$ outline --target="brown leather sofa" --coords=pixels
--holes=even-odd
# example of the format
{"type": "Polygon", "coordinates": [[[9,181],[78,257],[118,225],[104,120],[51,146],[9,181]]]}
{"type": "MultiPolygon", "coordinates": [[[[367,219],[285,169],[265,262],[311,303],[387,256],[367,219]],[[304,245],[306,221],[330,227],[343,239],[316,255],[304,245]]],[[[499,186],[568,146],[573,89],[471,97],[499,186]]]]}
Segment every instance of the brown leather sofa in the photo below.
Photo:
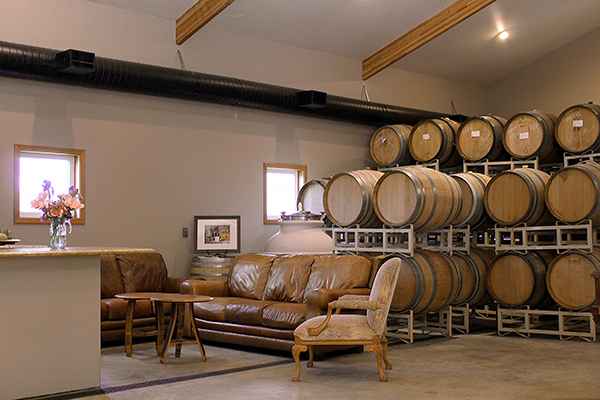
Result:
{"type": "MultiPolygon", "coordinates": [[[[179,293],[182,280],[168,277],[166,266],[160,253],[134,253],[125,255],[105,255],[101,257],[101,336],[102,342],[123,341],[127,305],[127,301],[115,298],[116,294],[128,292],[158,292],[179,293]]],[[[155,320],[150,300],[146,301],[137,301],[134,313],[134,327],[155,326],[155,320]]]]}
{"type": "Polygon", "coordinates": [[[181,287],[183,293],[207,295],[215,297],[215,301],[195,304],[193,310],[200,337],[205,340],[289,351],[293,343],[293,332],[296,327],[306,320],[314,316],[326,313],[328,303],[345,294],[369,294],[368,286],[372,268],[371,261],[361,256],[318,255],[314,256],[303,255],[277,256],[249,254],[238,257],[227,281],[185,280],[181,287]]]}

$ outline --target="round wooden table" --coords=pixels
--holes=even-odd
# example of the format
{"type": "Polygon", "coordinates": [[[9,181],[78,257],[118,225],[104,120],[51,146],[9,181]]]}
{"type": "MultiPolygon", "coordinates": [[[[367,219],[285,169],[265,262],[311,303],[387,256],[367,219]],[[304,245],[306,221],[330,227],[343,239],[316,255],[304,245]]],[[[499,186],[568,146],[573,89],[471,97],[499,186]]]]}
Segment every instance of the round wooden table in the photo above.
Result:
{"type": "MultiPolygon", "coordinates": [[[[175,358],[180,358],[182,345],[185,341],[183,337],[183,328],[186,309],[189,309],[191,316],[191,325],[195,340],[199,346],[202,356],[202,360],[206,362],[206,353],[203,344],[199,337],[193,314],[193,303],[214,301],[213,297],[192,295],[162,293],[150,298],[155,303],[158,321],[164,321],[164,304],[169,302],[172,306],[172,311],[171,318],[167,333],[166,339],[159,354],[161,363],[166,363],[167,352],[172,343],[176,345],[175,358]]],[[[163,334],[163,326],[159,323],[158,330],[158,334],[161,338],[163,334]]]]}
{"type": "Polygon", "coordinates": [[[152,330],[142,329],[134,330],[133,325],[134,314],[136,302],[139,300],[151,300],[152,297],[159,297],[164,293],[144,292],[132,292],[119,294],[114,297],[128,301],[126,314],[125,331],[125,352],[128,357],[132,356],[133,345],[132,343],[134,337],[143,337],[156,336],[156,350],[158,355],[160,356],[162,349],[164,335],[161,335],[161,326],[164,325],[164,314],[161,319],[157,317],[157,328],[152,330]]]}

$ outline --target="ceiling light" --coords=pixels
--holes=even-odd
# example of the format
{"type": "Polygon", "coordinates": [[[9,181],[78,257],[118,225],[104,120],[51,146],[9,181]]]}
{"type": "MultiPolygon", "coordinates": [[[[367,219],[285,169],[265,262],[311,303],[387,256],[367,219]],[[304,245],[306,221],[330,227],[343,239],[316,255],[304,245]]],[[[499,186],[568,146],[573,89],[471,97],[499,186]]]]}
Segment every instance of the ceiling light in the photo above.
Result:
{"type": "Polygon", "coordinates": [[[497,36],[498,39],[503,41],[508,39],[510,35],[508,31],[502,30],[504,31],[499,32],[497,36]]]}

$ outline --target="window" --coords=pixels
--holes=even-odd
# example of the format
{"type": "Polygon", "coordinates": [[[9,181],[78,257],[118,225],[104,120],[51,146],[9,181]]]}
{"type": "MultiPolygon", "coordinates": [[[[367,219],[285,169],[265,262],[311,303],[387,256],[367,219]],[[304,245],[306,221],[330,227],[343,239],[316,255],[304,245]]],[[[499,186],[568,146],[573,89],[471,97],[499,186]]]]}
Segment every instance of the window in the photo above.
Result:
{"type": "MultiPolygon", "coordinates": [[[[15,183],[14,188],[14,212],[16,224],[40,224],[45,222],[40,220],[41,212],[31,207],[31,202],[41,192],[43,180],[51,181],[56,194],[68,193],[69,187],[76,186],[85,197],[85,182],[84,178],[85,164],[85,150],[80,150],[21,145],[15,145],[14,162],[15,183]]],[[[71,222],[75,224],[85,224],[85,209],[84,207],[71,222]]]]}
{"type": "Polygon", "coordinates": [[[297,211],[297,206],[296,202],[299,189],[304,183],[306,178],[307,170],[305,165],[284,164],[272,163],[264,163],[263,168],[264,201],[263,208],[263,220],[264,224],[277,224],[282,212],[293,213],[297,211]]]}

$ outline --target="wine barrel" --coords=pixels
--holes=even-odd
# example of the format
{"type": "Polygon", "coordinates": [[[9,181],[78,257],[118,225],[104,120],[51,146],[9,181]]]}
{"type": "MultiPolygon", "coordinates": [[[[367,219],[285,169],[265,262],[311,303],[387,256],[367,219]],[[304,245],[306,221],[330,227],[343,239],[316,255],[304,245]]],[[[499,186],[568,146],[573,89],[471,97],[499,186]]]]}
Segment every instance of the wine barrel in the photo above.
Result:
{"type": "Polygon", "coordinates": [[[387,125],[376,130],[371,137],[370,144],[370,155],[377,165],[383,167],[388,167],[396,165],[409,164],[412,162],[408,148],[408,140],[413,126],[408,125],[387,125]]]}
{"type": "Polygon", "coordinates": [[[377,181],[384,173],[372,170],[357,170],[338,174],[332,177],[326,185],[323,197],[323,203],[325,211],[327,215],[333,224],[345,227],[356,225],[367,227],[375,226],[381,223],[373,211],[372,199],[373,189],[377,181]]]}
{"type": "Polygon", "coordinates": [[[499,224],[509,226],[524,223],[531,225],[549,220],[545,205],[545,186],[551,176],[546,173],[536,169],[524,168],[519,168],[502,172],[491,179],[486,188],[484,198],[484,204],[488,215],[499,224]]]}
{"type": "Polygon", "coordinates": [[[401,256],[402,260],[400,267],[400,271],[391,307],[393,312],[406,312],[410,310],[417,314],[439,311],[454,302],[457,290],[456,286],[458,280],[457,273],[449,257],[440,253],[422,250],[416,250],[413,258],[401,256]]]}
{"type": "Polygon", "coordinates": [[[200,256],[198,255],[193,257],[192,265],[190,271],[190,278],[205,280],[227,280],[229,276],[235,260],[235,257],[218,256],[200,256]]]}
{"type": "Polygon", "coordinates": [[[600,105],[589,103],[571,106],[565,110],[559,115],[555,133],[555,139],[558,144],[563,150],[573,153],[580,153],[588,151],[596,152],[600,150],[600,105]]]}
{"type": "Polygon", "coordinates": [[[456,146],[458,152],[464,160],[472,162],[481,161],[485,159],[490,160],[495,160],[501,157],[504,152],[502,141],[504,130],[507,120],[501,117],[493,115],[485,115],[467,119],[460,127],[457,133],[456,146]]]}
{"type": "Polygon", "coordinates": [[[487,185],[491,179],[489,176],[472,172],[454,174],[450,176],[459,184],[461,191],[461,210],[451,224],[456,226],[469,225],[473,228],[481,227],[488,219],[483,203],[485,191],[487,185]]]}
{"type": "Polygon", "coordinates": [[[528,159],[536,156],[542,161],[548,161],[556,157],[556,147],[554,143],[554,132],[556,117],[550,114],[541,111],[533,110],[531,111],[519,113],[512,117],[506,124],[503,139],[503,144],[506,151],[512,156],[519,159],[528,159]]]}
{"type": "Polygon", "coordinates": [[[454,142],[456,133],[459,127],[459,124],[447,118],[437,118],[424,120],[415,125],[410,133],[409,142],[409,150],[412,157],[419,162],[430,162],[438,159],[440,164],[451,165],[455,165],[460,161],[460,157],[455,150],[454,142]]]}
{"type": "Polygon", "coordinates": [[[327,178],[320,179],[315,179],[307,181],[300,189],[298,193],[296,204],[300,206],[301,205],[303,211],[309,211],[315,214],[321,214],[325,212],[323,204],[323,196],[326,185],[329,179],[327,178]]]}
{"type": "Polygon", "coordinates": [[[471,254],[455,253],[450,257],[454,264],[459,276],[456,295],[452,305],[460,306],[465,304],[478,305],[483,302],[486,296],[486,278],[491,259],[489,253],[475,249],[471,249],[471,254]]]}
{"type": "Polygon", "coordinates": [[[547,207],[551,214],[559,220],[568,223],[573,223],[581,221],[585,219],[591,219],[594,224],[600,223],[600,164],[592,161],[587,161],[575,165],[566,167],[553,174],[546,186],[546,201],[547,207]]]}
{"type": "Polygon", "coordinates": [[[527,254],[513,253],[506,253],[495,258],[491,265],[487,279],[487,289],[492,298],[498,303],[503,305],[512,306],[528,305],[535,306],[541,303],[546,297],[545,275],[546,275],[547,264],[542,255],[536,252],[528,252],[527,254]]]}
{"type": "Polygon", "coordinates": [[[460,187],[456,180],[445,174],[432,169],[418,166],[408,166],[392,171],[386,172],[376,184],[373,192],[375,213],[384,224],[396,227],[413,224],[415,230],[434,230],[446,226],[456,218],[461,207],[460,187]]]}
{"type": "Polygon", "coordinates": [[[589,308],[594,302],[595,298],[595,281],[591,274],[595,272],[600,272],[600,251],[594,250],[591,254],[578,251],[574,251],[557,256],[550,264],[546,277],[546,282],[549,294],[556,303],[562,307],[573,310],[581,310],[589,308]]]}

